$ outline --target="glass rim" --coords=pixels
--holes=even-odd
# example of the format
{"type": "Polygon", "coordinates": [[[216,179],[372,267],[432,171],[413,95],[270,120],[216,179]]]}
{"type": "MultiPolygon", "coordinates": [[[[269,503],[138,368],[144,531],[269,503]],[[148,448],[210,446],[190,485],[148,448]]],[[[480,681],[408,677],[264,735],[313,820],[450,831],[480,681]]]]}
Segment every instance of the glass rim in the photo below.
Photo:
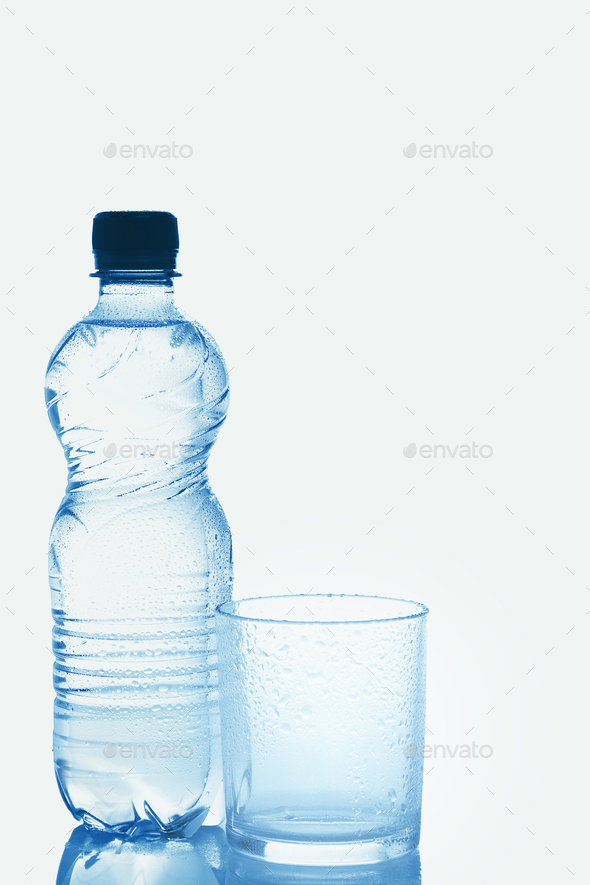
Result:
{"type": "Polygon", "coordinates": [[[232,600],[216,606],[215,614],[230,620],[280,624],[305,625],[322,624],[341,625],[381,623],[404,621],[424,617],[430,613],[428,607],[422,603],[411,600],[392,597],[358,594],[294,594],[290,595],[276,595],[261,597],[250,597],[238,600],[232,600]],[[362,619],[353,617],[330,620],[309,620],[243,615],[227,610],[230,606],[235,606],[241,603],[254,602],[262,603],[267,600],[283,600],[287,601],[300,600],[312,600],[320,598],[329,598],[343,600],[349,599],[360,600],[379,600],[380,602],[405,603],[413,606],[414,610],[406,614],[394,616],[373,617],[362,619]]]}

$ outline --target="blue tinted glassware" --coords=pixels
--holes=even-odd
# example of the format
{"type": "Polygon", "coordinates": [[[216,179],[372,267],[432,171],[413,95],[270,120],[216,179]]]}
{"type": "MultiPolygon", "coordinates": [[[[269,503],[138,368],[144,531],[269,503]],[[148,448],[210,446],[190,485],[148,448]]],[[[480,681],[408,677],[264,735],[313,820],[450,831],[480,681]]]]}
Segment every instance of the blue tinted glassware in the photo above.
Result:
{"type": "Polygon", "coordinates": [[[411,601],[363,596],[309,595],[244,600],[225,603],[217,608],[222,746],[228,841],[234,850],[279,863],[318,865],[361,864],[386,860],[413,850],[419,843],[423,768],[422,754],[407,753],[407,747],[424,744],[426,669],[426,606],[411,601]]]}

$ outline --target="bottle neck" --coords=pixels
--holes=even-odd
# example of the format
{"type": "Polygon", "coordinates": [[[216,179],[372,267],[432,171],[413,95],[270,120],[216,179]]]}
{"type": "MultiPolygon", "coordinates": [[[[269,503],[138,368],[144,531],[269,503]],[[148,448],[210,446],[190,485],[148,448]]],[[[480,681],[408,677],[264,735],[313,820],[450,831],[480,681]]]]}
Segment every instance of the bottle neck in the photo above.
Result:
{"type": "Polygon", "coordinates": [[[177,317],[178,312],[174,302],[174,277],[181,275],[172,269],[161,271],[98,271],[90,276],[99,278],[99,298],[96,306],[89,316],[94,321],[160,321],[177,317]]]}

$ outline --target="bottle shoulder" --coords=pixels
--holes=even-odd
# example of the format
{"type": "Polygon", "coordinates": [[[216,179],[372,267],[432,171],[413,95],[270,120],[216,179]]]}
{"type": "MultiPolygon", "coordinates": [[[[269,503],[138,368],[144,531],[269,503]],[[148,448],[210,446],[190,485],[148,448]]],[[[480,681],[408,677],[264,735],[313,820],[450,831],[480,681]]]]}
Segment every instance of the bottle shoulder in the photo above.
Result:
{"type": "Polygon", "coordinates": [[[229,383],[227,368],[219,347],[210,332],[197,321],[180,311],[176,311],[174,316],[168,316],[158,321],[154,317],[150,321],[98,322],[92,312],[71,327],[62,337],[54,349],[48,363],[46,375],[46,386],[53,394],[71,388],[75,378],[84,385],[103,379],[108,375],[113,380],[117,377],[123,385],[131,378],[143,378],[147,387],[160,390],[162,385],[183,383],[187,380],[201,378],[210,392],[227,390],[229,383]]]}

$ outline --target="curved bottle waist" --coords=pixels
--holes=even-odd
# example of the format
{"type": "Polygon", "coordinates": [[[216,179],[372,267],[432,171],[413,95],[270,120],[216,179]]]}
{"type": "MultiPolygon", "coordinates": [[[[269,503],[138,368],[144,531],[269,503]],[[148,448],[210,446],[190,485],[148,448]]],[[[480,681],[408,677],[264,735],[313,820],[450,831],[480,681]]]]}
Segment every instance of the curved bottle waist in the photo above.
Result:
{"type": "Polygon", "coordinates": [[[196,439],[180,442],[172,438],[152,437],[145,435],[138,437],[114,437],[108,435],[90,436],[74,441],[71,432],[62,432],[61,440],[65,447],[68,470],[67,494],[87,493],[100,497],[114,497],[132,494],[157,493],[159,497],[172,497],[208,486],[207,466],[209,453],[217,435],[217,429],[196,439]]]}
{"type": "Polygon", "coordinates": [[[64,501],[81,502],[86,499],[114,501],[118,498],[127,497],[151,496],[155,500],[164,500],[186,494],[198,492],[210,492],[207,470],[207,460],[203,458],[194,458],[146,460],[101,459],[79,458],[74,454],[68,459],[68,479],[64,501]]]}

